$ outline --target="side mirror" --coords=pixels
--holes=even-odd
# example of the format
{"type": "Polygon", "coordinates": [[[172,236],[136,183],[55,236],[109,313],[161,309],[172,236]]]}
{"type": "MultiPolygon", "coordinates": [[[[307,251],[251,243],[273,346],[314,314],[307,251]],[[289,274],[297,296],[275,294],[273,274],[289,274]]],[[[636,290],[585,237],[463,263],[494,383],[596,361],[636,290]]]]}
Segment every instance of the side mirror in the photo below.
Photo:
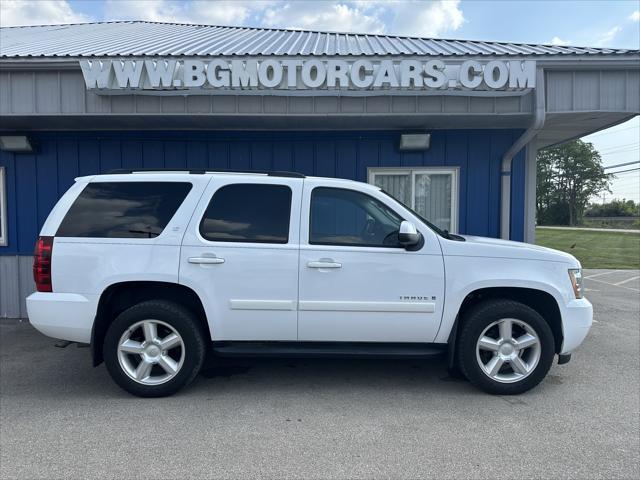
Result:
{"type": "Polygon", "coordinates": [[[399,242],[405,249],[410,250],[414,250],[419,249],[422,245],[423,241],[423,237],[417,230],[414,224],[408,221],[402,221],[399,228],[398,237],[399,242]]]}

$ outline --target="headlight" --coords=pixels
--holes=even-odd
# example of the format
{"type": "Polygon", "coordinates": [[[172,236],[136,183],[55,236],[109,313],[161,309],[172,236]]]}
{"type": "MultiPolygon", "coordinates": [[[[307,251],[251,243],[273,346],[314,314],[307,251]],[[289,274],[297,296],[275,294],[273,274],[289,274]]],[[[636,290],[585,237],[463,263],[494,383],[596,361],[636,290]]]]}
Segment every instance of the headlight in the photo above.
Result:
{"type": "Polygon", "coordinates": [[[583,278],[581,269],[569,269],[568,271],[569,275],[572,285],[576,300],[583,298],[583,278]]]}

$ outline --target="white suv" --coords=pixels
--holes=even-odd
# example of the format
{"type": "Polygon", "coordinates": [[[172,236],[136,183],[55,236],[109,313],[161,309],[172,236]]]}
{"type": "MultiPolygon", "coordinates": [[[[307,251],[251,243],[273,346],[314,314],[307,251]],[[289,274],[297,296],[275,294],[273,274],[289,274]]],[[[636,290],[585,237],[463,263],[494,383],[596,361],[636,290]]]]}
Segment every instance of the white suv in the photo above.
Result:
{"type": "Polygon", "coordinates": [[[592,306],[583,296],[580,264],[572,255],[527,244],[451,234],[434,226],[375,186],[346,180],[310,177],[287,172],[121,171],[78,179],[56,205],[44,225],[35,250],[34,275],[38,291],[27,298],[29,321],[46,336],[90,344],[95,366],[104,360],[113,379],[124,389],[140,397],[171,395],[195,378],[207,355],[329,355],[414,356],[447,355],[448,363],[481,389],[494,394],[517,394],[532,388],[546,376],[556,353],[563,364],[588,333],[592,320],[592,306]]]}

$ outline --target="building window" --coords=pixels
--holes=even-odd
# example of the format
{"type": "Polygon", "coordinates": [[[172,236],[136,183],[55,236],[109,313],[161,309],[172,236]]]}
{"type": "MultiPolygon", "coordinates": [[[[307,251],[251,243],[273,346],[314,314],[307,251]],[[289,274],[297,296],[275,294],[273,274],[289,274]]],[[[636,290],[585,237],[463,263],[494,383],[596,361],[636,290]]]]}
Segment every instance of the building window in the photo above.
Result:
{"type": "Polygon", "coordinates": [[[8,242],[7,235],[7,210],[6,205],[7,199],[6,188],[6,184],[5,167],[0,167],[0,246],[6,246],[8,242]]]}
{"type": "Polygon", "coordinates": [[[424,217],[441,229],[456,233],[458,228],[458,168],[400,168],[396,169],[378,168],[371,168],[368,173],[370,183],[380,187],[392,196],[424,217]]]}

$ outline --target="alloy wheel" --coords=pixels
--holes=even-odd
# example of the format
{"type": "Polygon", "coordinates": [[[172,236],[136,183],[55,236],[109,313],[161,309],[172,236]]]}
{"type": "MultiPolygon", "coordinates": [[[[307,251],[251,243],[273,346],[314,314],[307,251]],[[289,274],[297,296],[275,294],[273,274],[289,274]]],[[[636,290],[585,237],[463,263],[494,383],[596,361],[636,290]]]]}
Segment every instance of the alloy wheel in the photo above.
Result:
{"type": "Polygon", "coordinates": [[[541,341],[536,331],[528,324],[521,320],[510,318],[504,318],[490,324],[480,335],[476,344],[476,357],[479,365],[484,374],[496,381],[502,383],[512,383],[520,381],[530,375],[535,369],[541,357],[541,341]]]}
{"type": "Polygon", "coordinates": [[[130,326],[122,335],[118,343],[118,360],[121,368],[132,380],[144,385],[157,385],[167,382],[176,376],[184,363],[185,351],[184,341],[178,332],[170,325],[159,320],[147,319],[138,322],[130,326]]]}

